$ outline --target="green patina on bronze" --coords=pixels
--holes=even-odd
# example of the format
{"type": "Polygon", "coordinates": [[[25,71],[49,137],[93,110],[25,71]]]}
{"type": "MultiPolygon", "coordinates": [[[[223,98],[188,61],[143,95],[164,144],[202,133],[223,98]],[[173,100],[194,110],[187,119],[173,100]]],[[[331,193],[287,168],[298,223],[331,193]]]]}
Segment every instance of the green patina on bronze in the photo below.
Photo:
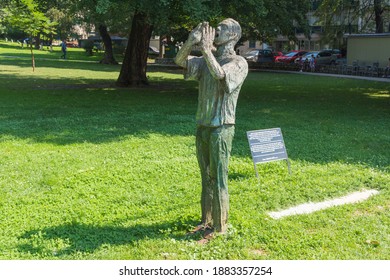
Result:
{"type": "Polygon", "coordinates": [[[217,232],[226,233],[229,207],[228,184],[228,167],[234,133],[235,116],[237,101],[241,87],[248,73],[248,66],[245,59],[235,54],[234,47],[241,36],[241,27],[234,19],[225,19],[214,30],[207,22],[201,23],[191,32],[188,39],[178,53],[175,59],[176,63],[185,69],[185,79],[193,79],[199,81],[199,89],[198,106],[196,116],[197,127],[196,142],[197,156],[202,178],[202,192],[201,199],[202,219],[201,223],[203,228],[209,227],[217,232]],[[203,57],[195,57],[189,56],[191,50],[194,45],[199,45],[202,51],[203,57]]]}

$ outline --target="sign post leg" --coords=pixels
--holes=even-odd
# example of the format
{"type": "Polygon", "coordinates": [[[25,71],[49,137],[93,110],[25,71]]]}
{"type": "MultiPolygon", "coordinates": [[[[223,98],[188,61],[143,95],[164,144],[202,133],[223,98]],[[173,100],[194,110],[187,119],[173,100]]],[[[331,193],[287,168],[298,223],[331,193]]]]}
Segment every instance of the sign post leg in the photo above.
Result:
{"type": "Polygon", "coordinates": [[[260,179],[257,167],[256,163],[254,163],[255,173],[256,171],[256,176],[259,182],[260,185],[260,179]]]}
{"type": "Polygon", "coordinates": [[[291,165],[289,159],[286,159],[287,164],[289,173],[290,176],[292,174],[291,169],[291,165]]]}
{"type": "Polygon", "coordinates": [[[259,178],[259,176],[256,163],[254,163],[254,168],[256,173],[256,177],[259,178]]]}

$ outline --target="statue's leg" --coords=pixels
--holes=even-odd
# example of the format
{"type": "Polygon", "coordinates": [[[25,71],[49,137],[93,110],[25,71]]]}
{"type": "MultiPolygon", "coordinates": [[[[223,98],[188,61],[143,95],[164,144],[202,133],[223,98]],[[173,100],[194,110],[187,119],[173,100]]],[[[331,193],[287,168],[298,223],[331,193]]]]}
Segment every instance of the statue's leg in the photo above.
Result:
{"type": "Polygon", "coordinates": [[[214,228],[216,232],[226,233],[227,225],[229,205],[228,184],[228,167],[230,154],[232,146],[232,142],[234,134],[234,125],[225,125],[216,129],[212,132],[210,144],[210,173],[213,183],[214,192],[213,199],[212,213],[214,228]]]}
{"type": "Polygon", "coordinates": [[[209,146],[210,128],[201,126],[198,126],[196,136],[196,146],[197,156],[199,167],[201,172],[202,186],[201,199],[202,221],[201,221],[204,226],[210,226],[212,223],[212,209],[213,191],[212,187],[210,183],[210,159],[209,155],[210,153],[209,146]]]}

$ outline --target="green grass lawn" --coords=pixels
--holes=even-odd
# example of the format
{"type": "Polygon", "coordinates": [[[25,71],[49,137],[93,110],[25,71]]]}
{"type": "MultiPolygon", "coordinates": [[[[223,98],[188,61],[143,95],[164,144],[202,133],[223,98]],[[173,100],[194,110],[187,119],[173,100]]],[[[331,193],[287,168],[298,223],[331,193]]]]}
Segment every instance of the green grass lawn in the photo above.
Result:
{"type": "Polygon", "coordinates": [[[236,130],[229,172],[230,214],[229,233],[203,246],[196,243],[200,236],[187,237],[185,233],[200,221],[200,177],[195,154],[195,114],[197,102],[197,83],[183,81],[180,71],[151,68],[149,74],[151,87],[125,89],[113,87],[121,66],[109,66],[80,61],[84,50],[75,49],[69,60],[45,60],[47,55],[57,58],[60,54],[42,54],[36,51],[37,67],[34,73],[27,55],[19,55],[24,51],[3,42],[0,48],[0,259],[325,259],[390,259],[390,84],[347,79],[290,74],[250,73],[242,89],[238,104],[236,130]],[[285,162],[259,164],[260,182],[256,179],[245,131],[281,127],[292,167],[292,175],[288,174],[285,162]],[[365,189],[379,190],[379,194],[362,203],[336,207],[314,213],[274,220],[266,213],[305,203],[334,198],[365,189]]]}
{"type": "MultiPolygon", "coordinates": [[[[22,47],[21,44],[14,42],[15,43],[0,41],[0,55],[5,56],[14,56],[27,58],[31,59],[31,51],[30,46],[26,46],[22,47]]],[[[103,58],[103,52],[93,52],[92,56],[88,55],[84,49],[80,48],[67,47],[67,59],[73,60],[90,61],[95,61],[97,62],[103,58]]],[[[44,46],[42,50],[33,49],[34,56],[40,59],[59,59],[62,54],[61,47],[59,46],[53,46],[53,50],[54,51],[50,52],[48,47],[44,46]]]]}

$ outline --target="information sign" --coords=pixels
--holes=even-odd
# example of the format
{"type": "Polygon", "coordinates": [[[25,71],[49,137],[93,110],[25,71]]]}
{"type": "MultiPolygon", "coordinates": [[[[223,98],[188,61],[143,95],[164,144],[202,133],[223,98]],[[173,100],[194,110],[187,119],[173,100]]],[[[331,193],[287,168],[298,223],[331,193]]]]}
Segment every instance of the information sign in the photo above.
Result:
{"type": "Polygon", "coordinates": [[[282,133],[280,128],[273,128],[269,129],[260,130],[252,131],[248,131],[247,136],[249,143],[257,177],[258,175],[256,164],[269,162],[281,160],[286,160],[288,165],[289,172],[291,173],[290,166],[287,153],[284,142],[282,133]]]}

